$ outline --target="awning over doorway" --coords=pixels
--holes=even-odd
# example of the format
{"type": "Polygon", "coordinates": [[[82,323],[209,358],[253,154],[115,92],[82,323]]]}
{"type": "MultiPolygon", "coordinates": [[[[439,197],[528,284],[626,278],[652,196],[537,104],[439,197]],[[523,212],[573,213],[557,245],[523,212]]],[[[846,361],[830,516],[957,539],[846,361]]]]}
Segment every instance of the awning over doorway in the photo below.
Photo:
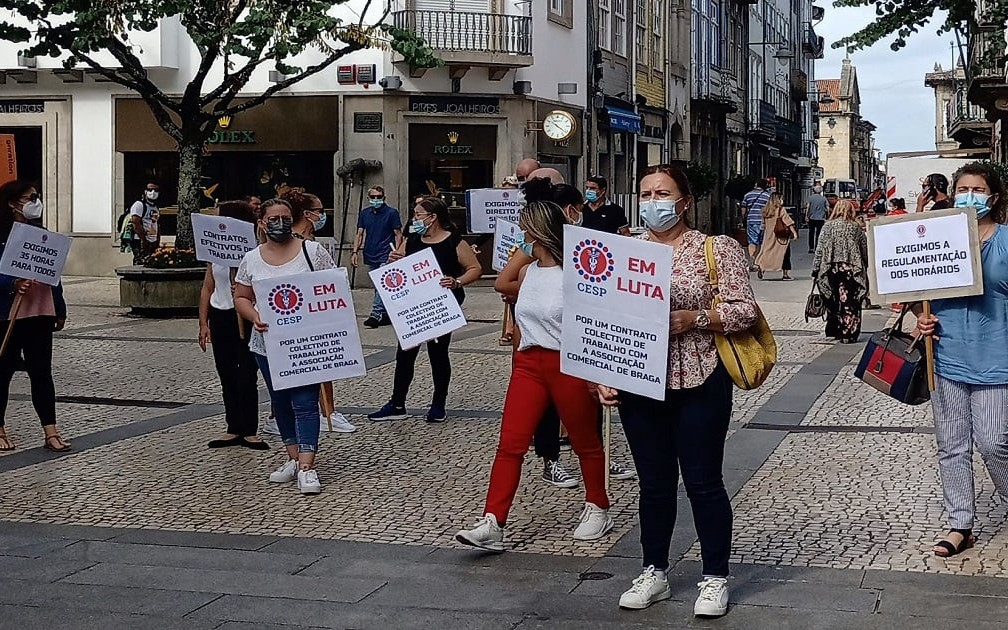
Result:
{"type": "Polygon", "coordinates": [[[606,108],[609,118],[609,125],[611,130],[639,134],[642,130],[642,117],[635,112],[614,107],[608,106],[606,108]]]}

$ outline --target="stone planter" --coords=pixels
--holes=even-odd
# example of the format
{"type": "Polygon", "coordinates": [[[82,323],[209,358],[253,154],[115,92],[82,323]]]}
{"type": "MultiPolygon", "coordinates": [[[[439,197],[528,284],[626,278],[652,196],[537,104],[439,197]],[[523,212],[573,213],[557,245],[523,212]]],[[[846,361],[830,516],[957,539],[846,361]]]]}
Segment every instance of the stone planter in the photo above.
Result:
{"type": "Polygon", "coordinates": [[[118,267],[115,272],[120,278],[120,305],[131,309],[132,314],[147,317],[189,317],[197,315],[202,284],[205,273],[205,267],[197,267],[170,269],[153,269],[140,266],[118,267]]]}

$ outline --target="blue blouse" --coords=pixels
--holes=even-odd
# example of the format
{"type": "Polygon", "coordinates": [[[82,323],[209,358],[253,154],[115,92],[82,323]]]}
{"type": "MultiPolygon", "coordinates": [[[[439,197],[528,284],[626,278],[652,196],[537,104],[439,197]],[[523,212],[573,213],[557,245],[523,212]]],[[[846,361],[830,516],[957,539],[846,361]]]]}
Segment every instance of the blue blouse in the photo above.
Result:
{"type": "Polygon", "coordinates": [[[939,340],[935,344],[935,372],[945,378],[963,383],[978,385],[995,385],[1008,384],[1008,226],[998,225],[994,234],[982,247],[981,252],[984,287],[984,294],[976,296],[931,301],[932,313],[939,318],[938,331],[939,340]]]}

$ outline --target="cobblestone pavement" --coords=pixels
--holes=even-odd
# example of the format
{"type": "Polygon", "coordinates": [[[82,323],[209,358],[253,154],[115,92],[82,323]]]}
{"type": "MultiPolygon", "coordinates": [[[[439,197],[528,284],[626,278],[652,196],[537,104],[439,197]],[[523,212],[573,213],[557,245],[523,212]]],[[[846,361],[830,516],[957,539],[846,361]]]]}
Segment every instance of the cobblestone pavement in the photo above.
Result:
{"type": "MultiPolygon", "coordinates": [[[[223,429],[219,388],[211,357],[197,348],[193,319],[150,320],[128,317],[117,305],[117,286],[110,280],[79,278],[66,283],[71,318],[55,344],[58,416],[75,452],[59,456],[44,451],[23,373],[15,378],[5,424],[20,448],[0,458],[0,566],[17,573],[21,557],[56,561],[56,569],[24,577],[64,589],[68,583],[100,588],[182,590],[186,622],[149,627],[267,628],[253,623],[294,623],[289,617],[261,607],[255,587],[228,594],[230,576],[183,572],[248,565],[269,573],[274,562],[291,562],[280,574],[331,578],[353,595],[291,594],[279,597],[367,604],[396,582],[384,574],[404,567],[409,578],[423,566],[464,582],[452,596],[418,577],[417,589],[437,605],[409,591],[394,606],[429,610],[417,616],[323,611],[309,624],[330,627],[417,627],[437,622],[446,627],[535,627],[571,619],[570,627],[653,627],[670,622],[662,617],[598,617],[589,604],[597,597],[609,607],[637,570],[636,482],[612,483],[614,532],[602,541],[576,544],[570,537],[583,501],[583,489],[559,490],[541,481],[539,462],[529,453],[505,542],[512,553],[501,563],[520,585],[494,581],[492,564],[459,550],[451,535],[480,515],[510,366],[510,349],[498,346],[500,303],[488,288],[471,289],[464,309],[471,323],[452,340],[453,379],[447,424],[429,426],[421,420],[431,396],[428,359],[421,353],[407,406],[415,416],[402,422],[370,423],[363,415],[387,401],[395,366],[392,329],[362,330],[369,375],[335,384],[336,403],[360,429],[354,435],[323,434],[319,468],[325,492],[311,500],[265,479],[283,456],[237,449],[207,451],[204,443],[223,429]],[[504,602],[527,589],[569,596],[565,609],[546,614],[555,601],[521,602],[536,615],[504,616],[469,579],[492,585],[504,602]],[[164,578],[127,571],[116,563],[169,568],[164,578]],[[31,542],[22,527],[40,527],[46,542],[31,542]],[[219,593],[225,599],[186,599],[194,593],[219,593]],[[165,552],[176,543],[192,551],[165,552]],[[350,565],[332,563],[349,552],[350,565]]],[[[929,406],[905,407],[863,385],[852,374],[860,347],[837,345],[821,336],[822,322],[806,322],[802,312],[810,281],[755,281],[762,308],[778,336],[779,364],[763,388],[736,394],[726,458],[726,480],[735,510],[733,569],[739,612],[727,627],[898,627],[843,615],[864,612],[906,620],[925,613],[939,619],[984,619],[955,608],[936,612],[917,606],[886,608],[879,583],[995,596],[994,609],[1008,611],[1003,582],[917,582],[912,574],[1008,578],[1008,505],[999,501],[978,459],[978,547],[949,561],[933,557],[928,550],[944,527],[929,406]],[[794,606],[802,614],[780,625],[772,615],[794,606]],[[827,621],[804,616],[808,610],[833,611],[827,621]],[[853,589],[848,600],[832,591],[840,583],[853,589]],[[778,600],[768,596],[776,586],[787,585],[778,600]]],[[[674,545],[677,577],[695,578],[699,555],[685,498],[674,545]]],[[[6,606],[45,606],[38,585],[37,596],[0,595],[0,614],[6,606]]],[[[670,609],[684,613],[672,624],[689,622],[690,589],[676,588],[670,609]]],[[[618,423],[614,422],[614,460],[631,463],[618,423]]],[[[877,330],[890,314],[886,311],[867,311],[865,331],[877,330]]],[[[48,627],[64,627],[37,611],[24,618],[48,627]]],[[[129,618],[102,617],[102,627],[129,626],[129,618]]],[[[65,603],[59,590],[57,608],[86,609],[95,604],[65,603]]],[[[369,291],[356,292],[359,314],[370,301],[369,291]]],[[[574,472],[578,460],[565,452],[562,460],[574,472]]],[[[119,615],[130,608],[100,608],[119,615]]],[[[262,417],[269,408],[260,391],[262,417]]]]}

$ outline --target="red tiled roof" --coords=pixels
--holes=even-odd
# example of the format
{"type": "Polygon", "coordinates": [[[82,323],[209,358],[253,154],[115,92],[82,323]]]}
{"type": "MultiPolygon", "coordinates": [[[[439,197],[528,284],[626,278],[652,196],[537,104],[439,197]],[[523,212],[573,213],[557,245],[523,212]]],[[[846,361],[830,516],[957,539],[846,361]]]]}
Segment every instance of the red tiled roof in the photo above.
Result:
{"type": "Polygon", "coordinates": [[[840,106],[840,79],[817,79],[816,82],[820,101],[825,95],[829,95],[834,101],[830,103],[819,103],[819,111],[822,113],[838,113],[841,111],[840,106]]]}

